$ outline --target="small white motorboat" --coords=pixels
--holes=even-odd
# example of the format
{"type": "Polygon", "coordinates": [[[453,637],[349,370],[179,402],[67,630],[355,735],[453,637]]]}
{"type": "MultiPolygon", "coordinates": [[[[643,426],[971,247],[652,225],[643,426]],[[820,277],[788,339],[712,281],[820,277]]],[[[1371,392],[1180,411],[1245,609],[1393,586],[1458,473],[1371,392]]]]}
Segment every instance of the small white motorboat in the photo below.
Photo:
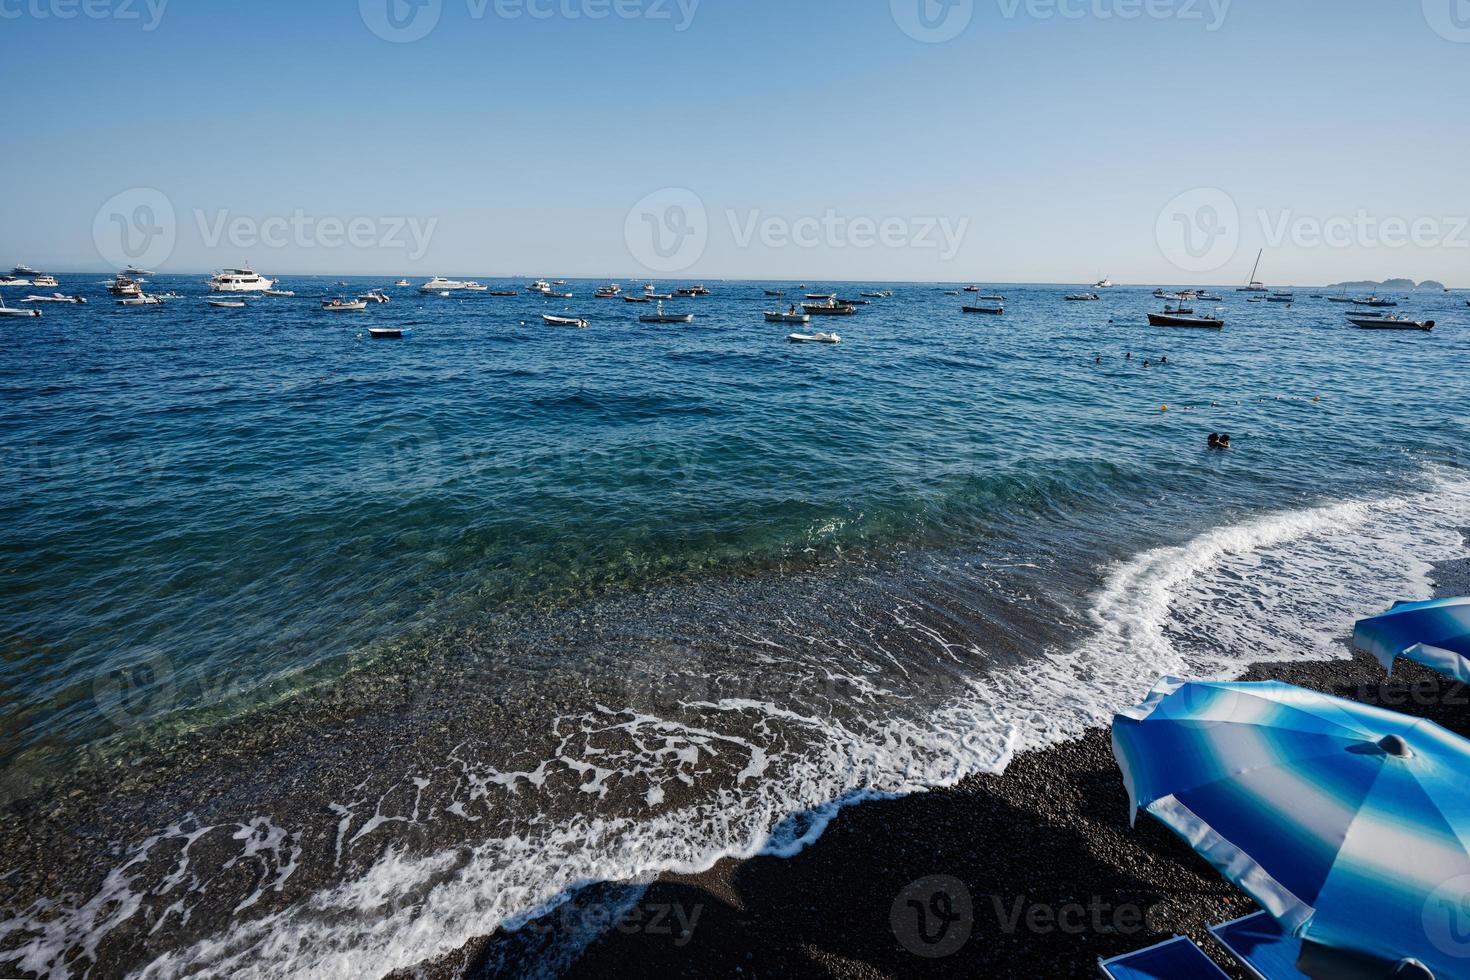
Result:
{"type": "Polygon", "coordinates": [[[620,295],[622,291],[620,285],[616,284],[611,284],[598,288],[594,294],[595,298],[614,298],[620,295]]]}
{"type": "Polygon", "coordinates": [[[27,297],[23,302],[28,303],[50,303],[84,305],[88,302],[84,297],[67,295],[58,293],[48,296],[32,295],[27,297]]]}
{"type": "Polygon", "coordinates": [[[412,327],[372,327],[368,332],[373,339],[402,339],[413,334],[412,327]]]}
{"type": "Polygon", "coordinates": [[[659,301],[656,313],[640,315],[639,319],[641,323],[659,324],[690,323],[694,321],[694,313],[665,313],[663,303],[659,301]]]}
{"type": "Polygon", "coordinates": [[[124,306],[148,306],[163,305],[164,301],[162,297],[144,294],[134,296],[130,296],[117,300],[117,305],[124,306]]]}
{"type": "Polygon", "coordinates": [[[373,290],[357,298],[363,302],[381,303],[385,304],[390,302],[390,297],[381,290],[373,290]]]}
{"type": "Polygon", "coordinates": [[[645,298],[652,300],[670,300],[674,298],[674,294],[665,293],[661,294],[657,293],[648,293],[645,298]]]}
{"type": "Polygon", "coordinates": [[[33,308],[13,308],[5,306],[4,296],[0,296],[0,317],[12,318],[33,318],[42,316],[41,311],[33,308]]]}
{"type": "Polygon", "coordinates": [[[771,311],[764,313],[766,322],[786,324],[795,324],[804,325],[810,323],[811,317],[807,314],[794,312],[794,308],[789,312],[771,311]]]}
{"type": "Polygon", "coordinates": [[[264,295],[269,297],[284,298],[291,298],[296,296],[295,291],[285,290],[270,289],[264,291],[264,295]]]}
{"type": "Polygon", "coordinates": [[[549,325],[574,327],[580,329],[585,329],[590,326],[589,321],[583,319],[542,314],[543,321],[549,325]]]}
{"type": "Polygon", "coordinates": [[[340,297],[322,302],[321,307],[324,311],[335,312],[361,312],[367,308],[367,302],[363,300],[347,300],[340,297]]]}
{"type": "Polygon", "coordinates": [[[30,279],[19,278],[11,276],[0,276],[0,288],[9,288],[13,287],[20,288],[30,288],[33,284],[30,279]]]}
{"type": "Polygon", "coordinates": [[[59,286],[59,282],[54,276],[46,275],[42,275],[33,278],[31,285],[36,288],[55,288],[59,286]]]}
{"type": "Polygon", "coordinates": [[[788,335],[788,341],[794,343],[813,343],[836,344],[842,342],[840,337],[837,333],[821,332],[815,334],[795,333],[788,335]]]}
{"type": "Polygon", "coordinates": [[[245,308],[247,304],[245,302],[236,300],[206,300],[208,306],[216,308],[235,309],[245,308]]]}
{"type": "Polygon", "coordinates": [[[399,279],[394,285],[401,288],[406,287],[410,287],[411,283],[406,279],[399,279]]]}
{"type": "Polygon", "coordinates": [[[1085,293],[1069,294],[1065,296],[1065,300],[1071,302],[1085,302],[1100,301],[1101,297],[1096,293],[1090,292],[1085,293]]]}

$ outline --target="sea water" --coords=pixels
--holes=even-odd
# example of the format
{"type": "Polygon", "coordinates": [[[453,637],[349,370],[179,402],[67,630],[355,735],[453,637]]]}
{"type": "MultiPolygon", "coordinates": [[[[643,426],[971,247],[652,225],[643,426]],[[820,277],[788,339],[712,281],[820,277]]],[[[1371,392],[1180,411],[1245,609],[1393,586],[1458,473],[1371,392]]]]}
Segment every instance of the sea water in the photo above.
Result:
{"type": "MultiPolygon", "coordinates": [[[[381,280],[284,279],[297,298],[249,297],[243,311],[207,308],[201,280],[162,278],[147,288],[182,294],[161,307],[117,308],[94,275],[62,281],[92,303],[7,323],[0,375],[2,797],[32,840],[85,841],[59,881],[20,868],[0,920],[0,965],[45,974],[368,975],[427,961],[570,900],[583,883],[707,867],[720,856],[797,851],[847,802],[945,785],[1101,723],[1166,673],[1226,677],[1253,660],[1337,657],[1354,618],[1427,593],[1430,562],[1457,554],[1470,513],[1470,337],[1461,296],[1415,293],[1403,311],[1440,322],[1433,334],[1356,331],[1339,305],[1305,297],[1289,308],[1222,292],[1223,333],[1149,329],[1150,289],[1107,289],[1098,303],[1065,303],[1070,287],[1003,285],[1005,316],[962,315],[954,285],[711,283],[712,296],[666,302],[692,325],[641,325],[642,306],[591,296],[596,283],[572,282],[573,300],[389,290],[393,301],[358,314],[321,312],[319,298],[385,286],[381,280]],[[804,294],[882,289],[895,295],[813,326],[842,333],[839,346],[795,345],[761,315],[804,294]],[[42,819],[79,771],[112,788],[81,805],[88,832],[42,819]],[[413,326],[409,340],[372,341],[374,325],[413,326]],[[586,331],[544,325],[541,313],[587,317],[586,331]],[[1209,432],[1231,433],[1231,452],[1207,449],[1209,432]]],[[[516,970],[554,972],[575,950],[517,946],[516,970]]]]}

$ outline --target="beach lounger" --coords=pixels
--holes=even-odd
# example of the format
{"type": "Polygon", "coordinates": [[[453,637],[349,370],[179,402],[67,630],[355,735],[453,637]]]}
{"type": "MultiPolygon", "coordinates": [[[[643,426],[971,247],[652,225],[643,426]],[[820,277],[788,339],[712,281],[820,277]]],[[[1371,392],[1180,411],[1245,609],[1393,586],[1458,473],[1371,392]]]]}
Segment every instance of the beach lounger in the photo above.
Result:
{"type": "Polygon", "coordinates": [[[1278,922],[1265,912],[1259,912],[1210,929],[1211,934],[1253,975],[1261,980],[1308,980],[1295,968],[1302,950],[1302,942],[1286,933],[1278,922]]]}
{"type": "Polygon", "coordinates": [[[1191,940],[1185,937],[1176,938],[1141,951],[1100,962],[1102,976],[1116,980],[1229,980],[1228,975],[1216,964],[1191,940]]]}

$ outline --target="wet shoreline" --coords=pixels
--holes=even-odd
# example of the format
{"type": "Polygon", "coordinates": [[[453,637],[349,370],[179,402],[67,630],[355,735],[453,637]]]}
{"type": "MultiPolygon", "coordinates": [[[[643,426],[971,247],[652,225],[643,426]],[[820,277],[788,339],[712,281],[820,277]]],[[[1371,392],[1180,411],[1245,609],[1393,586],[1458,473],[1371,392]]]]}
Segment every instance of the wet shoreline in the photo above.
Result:
{"type": "MultiPolygon", "coordinates": [[[[938,972],[999,977],[1082,976],[1095,972],[1096,961],[1183,934],[1211,949],[1207,927],[1250,912],[1255,906],[1162,826],[1145,818],[1130,830],[1127,801],[1106,730],[1097,729],[1072,742],[1020,755],[1002,775],[974,775],[954,787],[853,806],[840,812],[819,840],[793,858],[730,859],[699,875],[665,875],[625,901],[625,910],[609,919],[597,902],[577,901],[528,930],[540,947],[548,934],[586,950],[564,970],[567,977],[827,975],[852,978],[933,976],[938,972]],[[936,888],[964,905],[951,935],[931,945],[941,926],[930,921],[928,937],[904,916],[904,895],[932,894],[936,888]],[[600,934],[590,942],[575,933],[591,926],[600,934]]],[[[1470,738],[1470,688],[1403,661],[1391,680],[1373,658],[1358,654],[1350,659],[1311,663],[1256,663],[1242,680],[1278,680],[1427,718],[1470,738]]],[[[509,951],[527,940],[503,933],[477,941],[415,975],[434,978],[525,975],[509,951]]],[[[1470,595],[1470,557],[1436,565],[1435,595],[1470,595]]],[[[1222,965],[1230,961],[1218,946],[1211,951],[1222,965]]]]}

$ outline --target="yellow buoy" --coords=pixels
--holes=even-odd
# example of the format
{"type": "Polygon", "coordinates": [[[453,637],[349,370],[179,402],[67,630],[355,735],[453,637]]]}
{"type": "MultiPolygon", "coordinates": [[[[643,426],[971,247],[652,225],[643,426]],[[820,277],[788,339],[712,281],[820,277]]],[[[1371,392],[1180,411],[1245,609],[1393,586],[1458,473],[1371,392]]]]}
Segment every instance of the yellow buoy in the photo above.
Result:
{"type": "Polygon", "coordinates": [[[1163,412],[1167,412],[1169,411],[1169,407],[1166,403],[1166,405],[1161,406],[1161,411],[1163,412]]]}

